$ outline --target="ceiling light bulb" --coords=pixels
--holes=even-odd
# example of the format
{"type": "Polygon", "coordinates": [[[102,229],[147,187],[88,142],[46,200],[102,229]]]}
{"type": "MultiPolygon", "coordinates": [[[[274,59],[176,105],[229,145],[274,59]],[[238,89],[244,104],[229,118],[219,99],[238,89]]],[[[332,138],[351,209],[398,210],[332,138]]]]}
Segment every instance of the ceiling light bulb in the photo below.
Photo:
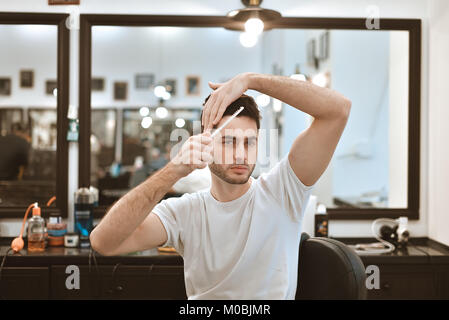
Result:
{"type": "Polygon", "coordinates": [[[179,128],[180,128],[184,127],[185,123],[185,120],[181,118],[179,118],[175,121],[175,125],[179,128]]]}
{"type": "Polygon", "coordinates": [[[240,41],[243,47],[249,48],[255,46],[257,42],[257,36],[254,36],[256,35],[245,32],[240,35],[240,41]]]}
{"type": "Polygon", "coordinates": [[[257,104],[262,107],[266,107],[270,102],[270,98],[269,96],[265,94],[262,94],[258,96],[257,95],[256,100],[257,104]]]}
{"type": "Polygon", "coordinates": [[[160,85],[159,85],[154,88],[154,93],[156,97],[161,98],[163,97],[164,93],[165,91],[166,93],[166,88],[164,86],[160,85]]]}
{"type": "Polygon", "coordinates": [[[325,74],[321,73],[320,73],[313,76],[312,81],[312,83],[318,86],[322,87],[326,87],[328,83],[328,80],[325,74]]]}
{"type": "Polygon", "coordinates": [[[305,75],[301,74],[294,74],[290,76],[292,79],[303,81],[306,81],[306,79],[305,75]]]}
{"type": "Polygon", "coordinates": [[[162,99],[165,100],[169,100],[171,98],[171,94],[167,91],[165,91],[162,95],[162,99]]]}
{"type": "Polygon", "coordinates": [[[282,109],[282,101],[278,100],[279,99],[274,99],[273,104],[273,110],[276,112],[280,112],[282,109]]]}
{"type": "Polygon", "coordinates": [[[156,116],[159,118],[166,118],[168,115],[168,110],[164,107],[158,107],[156,110],[156,116]]]}
{"type": "Polygon", "coordinates": [[[144,117],[141,122],[141,124],[142,128],[147,129],[151,126],[152,122],[152,118],[150,117],[144,117]]]}
{"type": "Polygon", "coordinates": [[[258,18],[251,18],[247,20],[245,24],[245,30],[246,32],[257,36],[261,34],[262,33],[264,28],[264,24],[262,20],[258,18]]]}
{"type": "Polygon", "coordinates": [[[148,107],[141,107],[139,111],[141,116],[144,117],[149,115],[150,111],[148,107]]]}

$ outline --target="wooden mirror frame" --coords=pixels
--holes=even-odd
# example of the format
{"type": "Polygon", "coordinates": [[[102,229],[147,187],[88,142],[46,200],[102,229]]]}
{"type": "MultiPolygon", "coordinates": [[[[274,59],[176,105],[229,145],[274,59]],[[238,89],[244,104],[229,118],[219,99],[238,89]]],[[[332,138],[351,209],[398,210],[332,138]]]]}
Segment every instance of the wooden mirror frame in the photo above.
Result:
{"type": "MultiPolygon", "coordinates": [[[[409,107],[408,122],[408,173],[407,208],[328,208],[329,219],[336,220],[363,220],[381,218],[396,218],[400,216],[405,216],[412,220],[419,220],[420,174],[420,122],[421,88],[421,19],[379,19],[379,30],[409,31],[409,71],[408,94],[409,107]]],[[[79,186],[84,187],[90,186],[90,166],[91,98],[92,26],[162,26],[185,27],[221,27],[243,30],[243,24],[222,16],[191,16],[169,15],[108,15],[86,14],[80,17],[80,77],[79,92],[80,114],[79,186]]],[[[365,18],[311,18],[289,17],[279,19],[270,23],[266,22],[266,28],[287,29],[328,29],[367,30],[365,18]]]]}
{"type": "MultiPolygon", "coordinates": [[[[66,139],[68,127],[68,121],[67,116],[69,101],[69,51],[70,35],[69,30],[66,25],[66,20],[69,15],[65,14],[37,13],[24,13],[0,12],[0,24],[17,25],[53,25],[57,27],[57,82],[58,90],[56,112],[57,110],[57,143],[56,160],[57,164],[56,171],[56,206],[46,208],[46,204],[40,204],[44,217],[53,212],[59,212],[62,217],[68,217],[68,144],[66,139]]],[[[25,203],[23,207],[0,207],[0,218],[12,218],[23,217],[26,209],[30,205],[25,203]]]]}

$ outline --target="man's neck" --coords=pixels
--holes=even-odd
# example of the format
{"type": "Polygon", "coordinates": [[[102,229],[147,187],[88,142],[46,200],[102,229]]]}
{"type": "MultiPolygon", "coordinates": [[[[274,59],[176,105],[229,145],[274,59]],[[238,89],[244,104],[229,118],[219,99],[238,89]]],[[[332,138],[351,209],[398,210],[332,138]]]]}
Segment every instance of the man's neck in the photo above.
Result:
{"type": "Polygon", "coordinates": [[[245,184],[231,184],[222,180],[213,174],[212,175],[212,182],[210,191],[213,197],[217,200],[221,202],[228,202],[236,199],[240,197],[247,192],[250,187],[252,179],[251,180],[251,176],[245,184]]]}

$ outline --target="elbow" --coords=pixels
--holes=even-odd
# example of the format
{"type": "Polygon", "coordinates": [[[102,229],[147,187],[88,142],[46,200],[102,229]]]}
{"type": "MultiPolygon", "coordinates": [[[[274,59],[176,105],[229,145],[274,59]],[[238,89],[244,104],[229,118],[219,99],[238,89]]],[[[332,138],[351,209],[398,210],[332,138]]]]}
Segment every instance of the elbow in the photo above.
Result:
{"type": "Polygon", "coordinates": [[[103,256],[111,256],[114,254],[109,250],[107,250],[107,249],[99,237],[98,234],[95,233],[95,230],[93,230],[90,235],[89,237],[91,248],[96,252],[103,256]]]}
{"type": "Polygon", "coordinates": [[[341,109],[340,116],[345,120],[347,120],[349,118],[350,114],[350,112],[352,104],[351,100],[345,97],[343,97],[343,100],[341,104],[341,109]]]}

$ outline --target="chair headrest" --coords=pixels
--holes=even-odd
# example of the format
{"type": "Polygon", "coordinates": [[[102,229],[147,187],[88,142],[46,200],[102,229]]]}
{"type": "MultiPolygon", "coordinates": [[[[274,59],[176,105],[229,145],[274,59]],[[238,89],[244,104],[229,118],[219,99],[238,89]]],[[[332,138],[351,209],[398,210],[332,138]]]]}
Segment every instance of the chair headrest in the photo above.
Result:
{"type": "Polygon", "coordinates": [[[355,251],[339,241],[332,239],[317,237],[311,237],[307,234],[302,233],[301,237],[299,257],[297,297],[301,299],[362,299],[366,298],[366,292],[365,281],[366,279],[365,268],[360,258],[355,251]]]}

